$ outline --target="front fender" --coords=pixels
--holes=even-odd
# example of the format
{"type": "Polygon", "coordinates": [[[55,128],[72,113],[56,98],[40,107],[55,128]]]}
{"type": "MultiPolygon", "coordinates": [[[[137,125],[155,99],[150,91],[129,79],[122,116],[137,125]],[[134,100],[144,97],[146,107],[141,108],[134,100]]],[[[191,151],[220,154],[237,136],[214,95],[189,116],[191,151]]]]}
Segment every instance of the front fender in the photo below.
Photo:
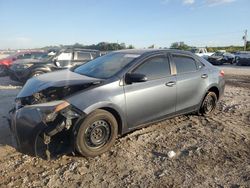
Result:
{"type": "Polygon", "coordinates": [[[126,120],[126,114],[124,114],[123,110],[118,106],[109,101],[101,101],[103,102],[98,102],[92,105],[87,107],[84,109],[82,109],[83,113],[88,115],[89,114],[94,111],[98,109],[108,108],[113,110],[116,111],[116,112],[119,116],[121,120],[121,124],[122,128],[121,133],[123,134],[127,132],[128,130],[128,128],[126,120]]]}
{"type": "Polygon", "coordinates": [[[122,133],[127,130],[126,113],[126,103],[123,87],[119,86],[119,81],[115,81],[108,84],[101,85],[97,87],[91,88],[72,95],[65,99],[66,100],[71,104],[86,114],[88,114],[92,112],[97,109],[104,108],[110,108],[118,113],[122,122],[122,133]]]}

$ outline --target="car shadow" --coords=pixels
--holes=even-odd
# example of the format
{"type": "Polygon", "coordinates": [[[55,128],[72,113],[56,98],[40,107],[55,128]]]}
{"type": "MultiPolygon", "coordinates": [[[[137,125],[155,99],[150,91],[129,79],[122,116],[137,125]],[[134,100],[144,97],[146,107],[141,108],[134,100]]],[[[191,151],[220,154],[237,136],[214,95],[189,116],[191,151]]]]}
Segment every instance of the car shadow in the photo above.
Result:
{"type": "Polygon", "coordinates": [[[5,77],[0,77],[1,82],[0,80],[0,86],[3,87],[7,87],[5,86],[10,87],[12,87],[10,86],[20,88],[23,84],[20,82],[12,80],[7,76],[3,76],[5,77]]]}
{"type": "Polygon", "coordinates": [[[0,119],[1,124],[0,127],[0,147],[5,146],[6,146],[6,145],[11,147],[16,148],[17,146],[16,142],[11,132],[9,125],[9,117],[5,116],[2,116],[0,119]]]}
{"type": "Polygon", "coordinates": [[[15,103],[15,98],[21,88],[21,84],[17,82],[12,81],[7,77],[0,77],[0,148],[5,147],[3,146],[8,146],[16,148],[16,146],[17,146],[14,138],[11,133],[9,125],[9,119],[10,121],[9,113],[10,109],[12,109],[15,103]]]}

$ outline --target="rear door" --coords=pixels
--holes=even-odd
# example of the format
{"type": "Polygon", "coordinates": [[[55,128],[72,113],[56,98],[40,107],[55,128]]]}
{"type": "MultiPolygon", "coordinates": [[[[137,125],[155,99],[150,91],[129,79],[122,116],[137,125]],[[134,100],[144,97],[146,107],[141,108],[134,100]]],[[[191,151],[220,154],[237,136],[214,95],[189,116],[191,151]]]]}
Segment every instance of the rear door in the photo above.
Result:
{"type": "Polygon", "coordinates": [[[138,83],[133,83],[129,85],[125,85],[124,88],[126,101],[127,117],[128,125],[131,129],[133,125],[136,126],[141,124],[150,122],[164,117],[169,114],[175,113],[176,97],[176,76],[171,74],[170,62],[168,58],[164,53],[160,55],[156,55],[145,60],[136,68],[132,72],[146,75],[149,81],[138,83]]]}
{"type": "Polygon", "coordinates": [[[176,112],[185,111],[185,110],[192,111],[192,110],[197,108],[204,94],[208,80],[208,74],[206,68],[202,63],[197,60],[192,56],[175,53],[174,53],[171,58],[174,63],[176,67],[177,77],[177,97],[176,112]]]}

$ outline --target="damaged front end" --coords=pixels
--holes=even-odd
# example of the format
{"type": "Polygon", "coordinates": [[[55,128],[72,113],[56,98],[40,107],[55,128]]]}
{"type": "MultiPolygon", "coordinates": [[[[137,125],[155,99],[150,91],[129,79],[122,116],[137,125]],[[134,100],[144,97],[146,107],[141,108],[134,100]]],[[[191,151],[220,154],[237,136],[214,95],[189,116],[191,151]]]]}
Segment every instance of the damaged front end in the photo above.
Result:
{"type": "Polygon", "coordinates": [[[16,139],[17,140],[18,150],[26,154],[37,156],[48,159],[56,157],[59,155],[71,152],[73,151],[73,125],[82,117],[84,117],[84,114],[66,101],[62,100],[44,103],[25,106],[19,109],[15,110],[12,114],[11,130],[13,131],[16,139]]]}
{"type": "Polygon", "coordinates": [[[15,108],[11,112],[11,128],[17,141],[18,148],[21,152],[37,156],[49,158],[53,157],[73,151],[74,148],[72,135],[77,121],[85,117],[85,114],[74,106],[68,103],[65,99],[71,96],[90,88],[98,86],[102,81],[99,79],[93,78],[78,74],[68,70],[58,71],[52,73],[44,74],[40,76],[29,79],[17,96],[15,108]]]}

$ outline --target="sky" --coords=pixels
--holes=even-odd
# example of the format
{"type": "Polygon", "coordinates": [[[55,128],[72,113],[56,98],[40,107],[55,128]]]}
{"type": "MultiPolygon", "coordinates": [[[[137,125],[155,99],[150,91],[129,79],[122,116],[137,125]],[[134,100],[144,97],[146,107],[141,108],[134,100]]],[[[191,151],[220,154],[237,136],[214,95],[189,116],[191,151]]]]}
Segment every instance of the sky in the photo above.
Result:
{"type": "Polygon", "coordinates": [[[127,45],[131,44],[137,48],[143,48],[154,44],[157,47],[168,47],[174,42],[178,42],[182,41],[191,46],[214,46],[243,45],[242,37],[246,29],[250,32],[250,0],[69,0],[0,0],[0,49],[13,48],[11,49],[26,48],[37,48],[51,45],[70,44],[78,43],[87,45],[94,44],[101,42],[123,42],[127,45]]]}

